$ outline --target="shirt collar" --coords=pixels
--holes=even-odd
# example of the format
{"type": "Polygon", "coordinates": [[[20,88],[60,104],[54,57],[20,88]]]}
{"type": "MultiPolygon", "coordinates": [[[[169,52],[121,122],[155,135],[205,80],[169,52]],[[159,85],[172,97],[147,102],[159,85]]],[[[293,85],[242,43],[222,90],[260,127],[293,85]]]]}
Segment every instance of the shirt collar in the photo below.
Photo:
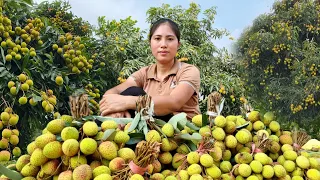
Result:
{"type": "MultiPolygon", "coordinates": [[[[156,79],[156,69],[157,65],[156,64],[152,64],[154,65],[151,65],[149,71],[147,73],[147,79],[156,79]]],[[[179,69],[180,69],[180,61],[179,61],[175,59],[174,65],[173,66],[169,72],[168,76],[171,75],[175,75],[177,74],[179,69]]]]}

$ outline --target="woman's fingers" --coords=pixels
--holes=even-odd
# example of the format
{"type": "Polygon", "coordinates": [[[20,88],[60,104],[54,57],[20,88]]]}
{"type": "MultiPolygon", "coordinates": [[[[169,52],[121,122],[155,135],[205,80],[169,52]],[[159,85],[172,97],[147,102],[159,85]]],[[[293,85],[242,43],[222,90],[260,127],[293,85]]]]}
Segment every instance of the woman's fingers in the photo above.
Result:
{"type": "Polygon", "coordinates": [[[127,111],[124,112],[124,117],[129,118],[131,118],[131,116],[129,112],[127,111]]]}

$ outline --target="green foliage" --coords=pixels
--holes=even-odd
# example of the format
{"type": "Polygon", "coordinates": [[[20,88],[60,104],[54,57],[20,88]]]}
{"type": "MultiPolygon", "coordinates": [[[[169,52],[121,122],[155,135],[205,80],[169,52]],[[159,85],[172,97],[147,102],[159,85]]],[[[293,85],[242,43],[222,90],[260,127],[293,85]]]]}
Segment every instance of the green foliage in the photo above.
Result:
{"type": "MultiPolygon", "coordinates": [[[[236,114],[240,113],[240,109],[241,101],[239,100],[243,95],[241,81],[237,74],[237,70],[236,64],[232,62],[232,56],[224,49],[217,49],[212,40],[220,38],[224,35],[228,35],[227,31],[216,29],[212,26],[216,12],[214,7],[203,11],[204,18],[199,21],[198,17],[201,11],[200,7],[196,3],[191,3],[189,9],[183,9],[181,6],[171,7],[167,4],[163,4],[162,7],[156,7],[150,8],[147,12],[147,22],[151,23],[162,17],[169,18],[178,23],[181,31],[181,45],[177,55],[177,59],[197,66],[201,72],[201,95],[203,99],[201,102],[201,109],[204,113],[207,108],[206,101],[209,94],[214,91],[219,91],[223,86],[225,91],[221,91],[222,95],[226,98],[225,108],[223,113],[228,114],[236,114]]],[[[105,49],[104,56],[108,59],[112,59],[117,70],[119,70],[119,81],[122,82],[132,73],[142,67],[155,62],[150,50],[148,36],[145,31],[141,31],[135,27],[136,21],[132,21],[130,17],[119,22],[113,21],[105,21],[103,17],[99,19],[98,33],[101,38],[102,49],[105,49]],[[123,52],[121,49],[123,46],[123,52]]]]}
{"type": "Polygon", "coordinates": [[[319,99],[319,81],[319,72],[320,32],[320,6],[319,1],[307,0],[284,0],[275,2],[273,6],[273,12],[269,14],[264,14],[255,19],[251,27],[244,31],[238,42],[238,57],[240,65],[243,69],[243,76],[250,98],[250,102],[259,109],[265,111],[272,110],[276,112],[283,122],[296,122],[315,136],[319,137],[320,121],[318,114],[320,102],[319,99]],[[310,124],[314,125],[310,129],[310,124]]]}
{"type": "Polygon", "coordinates": [[[92,26],[86,21],[82,20],[82,18],[78,17],[75,15],[70,11],[71,7],[68,1],[56,0],[51,3],[47,1],[42,2],[38,5],[36,7],[34,11],[34,16],[45,17],[47,17],[50,21],[56,28],[61,28],[62,32],[76,34],[80,36],[90,36],[92,32],[92,26]]]}

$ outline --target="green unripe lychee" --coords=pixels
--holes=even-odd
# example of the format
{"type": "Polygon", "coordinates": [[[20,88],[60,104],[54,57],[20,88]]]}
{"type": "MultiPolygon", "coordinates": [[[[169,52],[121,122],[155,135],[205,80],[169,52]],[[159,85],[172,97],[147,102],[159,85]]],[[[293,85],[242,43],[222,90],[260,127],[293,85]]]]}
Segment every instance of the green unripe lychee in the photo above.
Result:
{"type": "Polygon", "coordinates": [[[15,86],[15,82],[11,81],[9,81],[7,86],[8,86],[9,89],[14,86],[15,86]]]}
{"type": "Polygon", "coordinates": [[[232,169],[232,165],[230,161],[222,161],[219,166],[221,171],[224,173],[229,173],[232,169]]]}
{"type": "Polygon", "coordinates": [[[173,137],[174,133],[174,129],[172,125],[168,123],[166,123],[162,128],[162,132],[168,137],[173,137]]]}
{"type": "Polygon", "coordinates": [[[88,155],[92,154],[96,151],[97,147],[97,143],[94,139],[90,138],[84,138],[80,143],[80,149],[83,154],[88,155]]]}
{"type": "Polygon", "coordinates": [[[218,115],[214,120],[214,124],[219,127],[224,128],[226,125],[226,121],[227,121],[225,117],[221,115],[218,115]]]}
{"type": "Polygon", "coordinates": [[[9,124],[13,126],[17,124],[19,120],[19,116],[16,114],[12,114],[9,120],[9,124]]]}
{"type": "Polygon", "coordinates": [[[252,135],[247,132],[243,130],[241,130],[237,132],[235,138],[236,136],[237,141],[242,144],[245,144],[249,142],[250,140],[250,136],[252,135]]]}
{"type": "Polygon", "coordinates": [[[62,146],[60,142],[58,141],[54,141],[49,143],[43,148],[43,153],[47,158],[51,159],[55,159],[61,157],[63,154],[62,150],[62,146]]]}
{"type": "MultiPolygon", "coordinates": [[[[191,180],[203,180],[203,177],[199,174],[195,174],[191,176],[190,179],[191,180]]],[[[176,178],[175,177],[175,179],[176,179],[176,178]]]]}
{"type": "Polygon", "coordinates": [[[114,137],[114,142],[118,144],[125,143],[127,143],[130,139],[130,137],[127,132],[121,131],[117,131],[114,137]]]}
{"type": "Polygon", "coordinates": [[[286,176],[286,172],[285,168],[281,165],[276,165],[272,168],[274,168],[274,172],[276,177],[281,178],[286,176]]]}
{"type": "MultiPolygon", "coordinates": [[[[209,168],[206,168],[206,172],[210,177],[214,179],[218,179],[221,175],[221,171],[217,166],[213,166],[209,168]]],[[[200,174],[199,172],[198,174],[200,174]]]]}
{"type": "Polygon", "coordinates": [[[319,180],[320,178],[320,171],[315,169],[309,169],[306,174],[307,174],[307,177],[311,180],[319,180]]]}
{"type": "Polygon", "coordinates": [[[263,119],[264,124],[267,126],[271,123],[270,122],[274,120],[275,118],[274,114],[272,113],[274,112],[268,112],[264,114],[263,119]]]}
{"type": "Polygon", "coordinates": [[[63,78],[60,76],[56,76],[56,77],[55,81],[57,85],[61,86],[63,83],[63,78]]]}
{"type": "Polygon", "coordinates": [[[201,127],[202,127],[202,115],[200,114],[196,115],[192,118],[192,124],[193,122],[196,126],[201,127]]]}
{"type": "Polygon", "coordinates": [[[231,149],[236,147],[237,145],[237,139],[232,135],[228,135],[225,139],[225,141],[226,147],[231,148],[231,149]]]}
{"type": "Polygon", "coordinates": [[[252,122],[256,122],[256,121],[260,120],[260,115],[258,111],[251,111],[248,116],[248,120],[252,122]]]}
{"type": "Polygon", "coordinates": [[[3,130],[2,131],[2,137],[7,138],[7,139],[11,137],[12,133],[13,132],[9,129],[5,129],[3,130]]]}
{"type": "Polygon", "coordinates": [[[113,179],[111,175],[107,174],[100,174],[100,175],[94,178],[94,180],[112,180],[113,179]]]}
{"type": "Polygon", "coordinates": [[[276,121],[271,121],[269,125],[270,130],[273,132],[278,132],[280,129],[280,124],[276,121]]]}
{"type": "Polygon", "coordinates": [[[309,159],[306,157],[301,155],[296,158],[296,163],[300,168],[304,169],[308,169],[310,165],[309,159]]]}
{"type": "Polygon", "coordinates": [[[65,121],[64,121],[61,119],[55,119],[53,120],[52,120],[48,123],[46,127],[48,131],[52,133],[52,134],[56,134],[61,133],[62,129],[63,130],[65,126],[65,121]]]}
{"type": "Polygon", "coordinates": [[[279,139],[280,143],[283,144],[288,144],[292,145],[293,144],[293,140],[291,136],[287,134],[284,134],[280,136],[279,139]]]}
{"type": "Polygon", "coordinates": [[[28,101],[27,97],[23,96],[21,97],[20,97],[18,101],[19,103],[19,104],[23,105],[27,103],[28,101]]]}
{"type": "Polygon", "coordinates": [[[227,134],[233,134],[234,133],[236,129],[236,124],[232,121],[228,121],[227,119],[226,126],[225,125],[224,129],[227,134]]]}
{"type": "Polygon", "coordinates": [[[78,130],[74,127],[65,127],[61,132],[61,137],[63,141],[66,141],[68,139],[73,139],[78,140],[79,136],[79,134],[78,130]]]}
{"type": "Polygon", "coordinates": [[[250,164],[250,166],[252,170],[254,173],[258,173],[258,174],[262,172],[263,169],[263,165],[258,161],[257,160],[253,160],[250,164]]]}
{"type": "Polygon", "coordinates": [[[219,127],[216,127],[212,132],[212,134],[213,138],[219,141],[221,141],[225,139],[225,133],[223,129],[219,127]]]}
{"type": "Polygon", "coordinates": [[[194,151],[195,152],[190,152],[187,156],[187,160],[189,164],[197,164],[199,162],[200,158],[200,157],[199,153],[194,151]]]}
{"type": "Polygon", "coordinates": [[[263,165],[265,165],[269,164],[269,157],[264,153],[256,153],[254,156],[254,160],[260,161],[259,162],[263,165]]]}
{"type": "Polygon", "coordinates": [[[274,170],[272,166],[270,165],[266,165],[264,166],[263,167],[262,174],[264,178],[272,178],[274,175],[274,170]]]}
{"type": "Polygon", "coordinates": [[[252,171],[250,166],[247,164],[240,164],[238,168],[239,173],[242,177],[246,177],[250,176],[252,171]]]}
{"type": "Polygon", "coordinates": [[[45,133],[47,134],[43,134],[39,136],[35,139],[35,143],[36,147],[40,148],[44,148],[48,143],[56,140],[56,136],[55,135],[50,133],[45,133]]]}
{"type": "Polygon", "coordinates": [[[3,150],[1,151],[0,152],[0,162],[5,162],[10,160],[11,155],[9,151],[3,150]]]}
{"type": "MultiPolygon", "coordinates": [[[[185,154],[183,154],[175,153],[172,159],[172,166],[174,169],[178,169],[182,164],[186,158],[185,154]]],[[[161,169],[161,164],[159,164],[160,166],[161,169]]]]}
{"type": "Polygon", "coordinates": [[[30,176],[31,177],[35,177],[39,171],[40,169],[40,167],[38,166],[33,165],[30,163],[29,163],[25,165],[22,169],[20,173],[24,176],[26,177],[30,176]]]}
{"type": "Polygon", "coordinates": [[[25,74],[21,74],[18,76],[18,80],[21,82],[25,82],[27,80],[27,76],[25,74]]]}
{"type": "Polygon", "coordinates": [[[163,152],[159,154],[158,159],[161,163],[162,164],[171,164],[173,159],[172,154],[169,152],[163,152]]]}
{"type": "Polygon", "coordinates": [[[146,141],[155,142],[159,142],[159,143],[161,142],[161,138],[159,133],[155,130],[151,130],[147,133],[146,137],[146,141]]]}
{"type": "Polygon", "coordinates": [[[265,127],[264,123],[261,121],[255,121],[253,124],[253,128],[256,132],[257,131],[264,129],[265,127]]]}
{"type": "Polygon", "coordinates": [[[118,152],[118,157],[119,157],[123,158],[126,162],[130,162],[129,161],[134,159],[136,157],[135,153],[132,149],[128,148],[121,148],[118,152]]]}
{"type": "Polygon", "coordinates": [[[115,144],[110,141],[106,141],[102,143],[101,143],[98,148],[99,151],[102,157],[108,160],[111,160],[115,158],[116,156],[117,158],[117,151],[118,147],[115,145],[117,144],[115,144]]]}
{"type": "Polygon", "coordinates": [[[190,176],[194,174],[200,174],[202,171],[202,169],[200,165],[198,164],[191,164],[187,169],[188,173],[190,176]]]}
{"type": "Polygon", "coordinates": [[[11,135],[9,139],[10,144],[14,145],[14,146],[18,144],[19,142],[19,137],[16,135],[11,135]]]}
{"type": "Polygon", "coordinates": [[[111,172],[110,169],[106,166],[102,165],[100,166],[99,166],[93,169],[93,176],[94,178],[102,174],[109,174],[110,176],[111,172]]]}
{"type": "Polygon", "coordinates": [[[10,117],[10,114],[7,112],[2,112],[0,118],[1,116],[1,120],[4,121],[9,121],[10,117]]]}
{"type": "Polygon", "coordinates": [[[30,155],[23,155],[19,157],[16,163],[16,169],[19,171],[21,171],[24,166],[30,162],[30,155]]]}
{"type": "Polygon", "coordinates": [[[286,160],[283,164],[284,167],[287,172],[293,172],[295,170],[296,166],[295,162],[290,160],[286,160]]]}
{"type": "Polygon", "coordinates": [[[287,150],[289,151],[285,151],[283,154],[283,155],[286,160],[290,160],[295,161],[297,157],[298,157],[296,152],[292,150],[287,150]]]}
{"type": "Polygon", "coordinates": [[[88,121],[84,123],[83,126],[83,132],[88,136],[93,136],[97,135],[99,129],[97,123],[90,121],[88,121]]]}
{"type": "Polygon", "coordinates": [[[204,154],[200,156],[200,162],[202,166],[207,167],[211,167],[212,166],[214,162],[213,163],[213,158],[208,154],[204,154]]]}
{"type": "Polygon", "coordinates": [[[62,145],[62,150],[65,155],[71,157],[77,154],[80,149],[80,145],[78,141],[74,139],[69,139],[65,141],[64,141],[62,145]]]}
{"type": "Polygon", "coordinates": [[[31,156],[30,161],[31,164],[35,166],[40,166],[47,162],[48,160],[48,159],[43,153],[42,149],[38,148],[36,149],[35,149],[31,156]]]}

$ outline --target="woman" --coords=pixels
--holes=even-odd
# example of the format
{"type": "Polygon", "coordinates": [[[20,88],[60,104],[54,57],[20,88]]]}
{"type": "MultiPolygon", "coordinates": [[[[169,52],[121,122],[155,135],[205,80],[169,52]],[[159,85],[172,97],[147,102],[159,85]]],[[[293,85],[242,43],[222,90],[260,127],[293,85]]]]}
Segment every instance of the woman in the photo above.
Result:
{"type": "Polygon", "coordinates": [[[100,111],[102,116],[121,117],[129,117],[134,116],[127,111],[130,110],[134,112],[136,106],[136,102],[139,95],[149,94],[151,96],[154,103],[154,115],[163,120],[167,120],[173,115],[182,112],[187,113],[187,118],[190,119],[195,115],[200,113],[198,97],[200,86],[200,72],[195,66],[178,61],[175,57],[180,45],[180,32],[177,24],[171,20],[163,18],[154,23],[150,29],[149,40],[152,53],[156,60],[156,63],[146,67],[144,67],[134,73],[123,83],[105,92],[104,96],[100,102],[100,111]]]}

